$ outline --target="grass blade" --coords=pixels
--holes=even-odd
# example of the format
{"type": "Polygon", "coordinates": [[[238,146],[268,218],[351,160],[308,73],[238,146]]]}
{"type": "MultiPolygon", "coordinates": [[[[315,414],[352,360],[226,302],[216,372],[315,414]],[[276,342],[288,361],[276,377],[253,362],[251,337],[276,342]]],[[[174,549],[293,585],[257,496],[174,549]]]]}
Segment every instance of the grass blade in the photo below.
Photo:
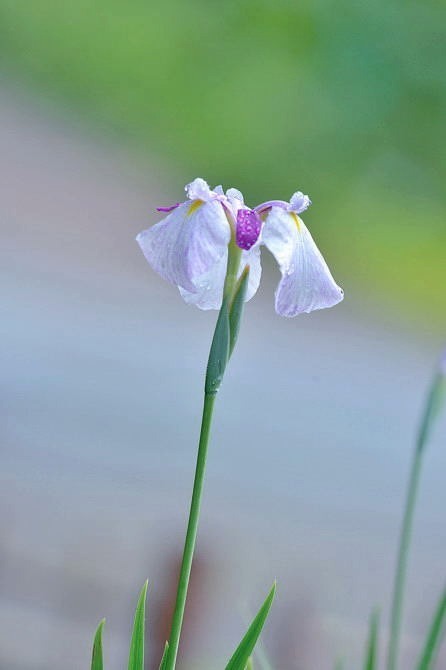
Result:
{"type": "Polygon", "coordinates": [[[364,670],[376,670],[377,666],[378,644],[378,626],[379,620],[378,613],[374,612],[371,617],[370,622],[369,636],[367,644],[366,655],[364,665],[364,670]]]}
{"type": "Polygon", "coordinates": [[[420,450],[424,448],[436,420],[440,412],[444,402],[446,394],[446,355],[445,359],[442,363],[440,369],[435,376],[430,388],[425,405],[424,413],[420,424],[418,436],[418,447],[420,450]]]}
{"type": "Polygon", "coordinates": [[[93,645],[91,666],[91,670],[103,670],[103,659],[102,638],[102,634],[105,623],[105,618],[99,624],[95,634],[93,645]]]}
{"type": "Polygon", "coordinates": [[[254,670],[254,666],[253,662],[252,657],[249,657],[248,661],[245,667],[245,670],[254,670]]]}
{"type": "Polygon", "coordinates": [[[391,613],[390,633],[387,656],[387,670],[397,670],[405,591],[408,557],[411,543],[414,515],[418,497],[418,490],[424,456],[428,439],[441,408],[446,394],[446,352],[445,352],[430,387],[421,420],[412,461],[399,543],[392,600],[391,613]]]}
{"type": "Polygon", "coordinates": [[[442,596],[436,610],[431,624],[423,651],[418,665],[417,666],[417,670],[433,670],[436,658],[442,639],[445,628],[446,618],[446,590],[442,596]]]}
{"type": "Polygon", "coordinates": [[[245,670],[249,659],[252,653],[258,638],[261,632],[269,612],[276,590],[275,582],[267,597],[242,640],[227,665],[225,670],[245,670]]]}
{"type": "Polygon", "coordinates": [[[163,654],[159,668],[159,670],[165,670],[165,669],[167,666],[167,657],[169,646],[168,642],[166,641],[164,650],[163,654]]]}
{"type": "Polygon", "coordinates": [[[128,670],[144,670],[144,648],[145,626],[145,606],[148,582],[146,581],[140,593],[135,613],[130,649],[129,655],[128,670]]]}

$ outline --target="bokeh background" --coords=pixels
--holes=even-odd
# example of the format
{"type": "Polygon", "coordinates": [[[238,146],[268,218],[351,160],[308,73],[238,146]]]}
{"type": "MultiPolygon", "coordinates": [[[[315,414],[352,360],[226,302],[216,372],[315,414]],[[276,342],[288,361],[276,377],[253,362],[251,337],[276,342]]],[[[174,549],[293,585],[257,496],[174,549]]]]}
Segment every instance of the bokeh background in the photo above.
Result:
{"type": "MultiPolygon", "coordinates": [[[[0,666],[13,670],[88,668],[91,635],[100,616],[107,615],[106,651],[109,670],[125,667],[132,612],[141,583],[149,577],[149,668],[159,659],[174,591],[194,465],[204,367],[215,316],[189,307],[148,268],[134,241],[135,234],[159,218],[154,208],[180,200],[184,184],[196,176],[241,189],[250,205],[272,197],[287,199],[297,188],[309,193],[314,205],[304,217],[347,297],[336,309],[288,321],[275,316],[272,302],[278,271],[265,253],[263,287],[248,307],[240,342],[219,398],[181,668],[222,667],[273,579],[278,579],[278,596],[264,639],[264,648],[276,670],[328,669],[340,655],[352,669],[361,657],[371,607],[381,605],[384,643],[395,552],[412,441],[424,393],[446,334],[446,200],[445,196],[446,8],[442,2],[349,2],[273,0],[210,2],[96,0],[23,2],[0,0],[0,189],[2,301],[1,348],[0,666]]],[[[445,519],[446,423],[443,419],[433,439],[424,473],[408,592],[403,668],[415,657],[444,578],[446,547],[445,519]]]]}

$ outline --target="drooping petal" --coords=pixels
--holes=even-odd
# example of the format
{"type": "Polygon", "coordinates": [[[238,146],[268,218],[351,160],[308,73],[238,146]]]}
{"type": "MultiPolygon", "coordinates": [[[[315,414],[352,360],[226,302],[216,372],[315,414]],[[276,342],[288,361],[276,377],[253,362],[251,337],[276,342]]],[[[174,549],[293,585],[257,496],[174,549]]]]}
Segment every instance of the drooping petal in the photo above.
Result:
{"type": "Polygon", "coordinates": [[[343,299],[343,291],[335,282],[326,263],[304,223],[294,212],[289,212],[279,207],[273,207],[267,218],[262,234],[262,241],[275,257],[279,265],[282,277],[275,294],[275,305],[277,313],[283,316],[292,317],[302,313],[333,306],[343,299]]]}
{"type": "Polygon", "coordinates": [[[223,291],[227,265],[227,248],[225,253],[210,270],[199,277],[195,278],[195,282],[192,290],[187,290],[180,286],[179,287],[180,294],[188,304],[192,304],[204,310],[216,309],[220,309],[222,302],[223,291]]]}
{"type": "MultiPolygon", "coordinates": [[[[180,287],[180,294],[187,303],[195,305],[201,309],[205,310],[214,309],[220,309],[222,301],[224,285],[227,267],[227,253],[208,272],[195,280],[195,286],[193,291],[186,290],[180,287]]],[[[259,286],[261,275],[260,252],[260,244],[247,251],[243,250],[238,275],[239,277],[248,263],[250,268],[247,291],[245,301],[250,300],[255,294],[259,286]]]]}
{"type": "Polygon", "coordinates": [[[139,234],[136,238],[148,262],[166,280],[193,292],[195,288],[195,280],[211,270],[214,265],[218,263],[227,252],[227,248],[230,238],[230,227],[221,203],[214,199],[204,203],[201,199],[183,203],[169,214],[165,219],[139,234]]]}

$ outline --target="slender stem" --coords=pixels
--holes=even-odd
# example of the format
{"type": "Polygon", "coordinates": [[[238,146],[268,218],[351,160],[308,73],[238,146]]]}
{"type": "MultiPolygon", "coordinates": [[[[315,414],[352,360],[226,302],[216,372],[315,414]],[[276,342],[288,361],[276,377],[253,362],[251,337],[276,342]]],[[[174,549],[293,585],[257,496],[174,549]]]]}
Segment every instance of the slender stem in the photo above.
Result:
{"type": "Polygon", "coordinates": [[[391,614],[390,635],[387,663],[387,670],[396,670],[398,662],[399,643],[400,639],[405,586],[407,570],[408,556],[412,533],[414,512],[416,503],[420,477],[423,451],[423,445],[419,442],[416,447],[412,463],[407,493],[403,522],[401,530],[396,568],[391,614]]]}
{"type": "Polygon", "coordinates": [[[209,438],[216,393],[220,385],[229,356],[230,338],[230,325],[228,315],[228,306],[233,300],[241,257],[241,249],[235,244],[235,224],[227,213],[229,224],[231,228],[231,238],[228,248],[228,255],[227,268],[223,292],[223,301],[213,338],[207,368],[203,411],[194,482],[182,561],[170,634],[166,665],[166,670],[175,670],[189,584],[192,564],[196,541],[203,488],[209,438]]]}
{"type": "Polygon", "coordinates": [[[235,286],[237,281],[237,277],[241,259],[242,251],[235,243],[234,235],[233,234],[228,249],[228,261],[224,287],[224,297],[231,301],[233,297],[235,286]]]}
{"type": "Polygon", "coordinates": [[[174,670],[176,662],[181,631],[190,576],[193,557],[196,541],[202,494],[208,445],[214,405],[216,394],[205,394],[198,452],[192,496],[187,530],[181,567],[176,600],[169,641],[169,647],[166,670],[174,670]]]}

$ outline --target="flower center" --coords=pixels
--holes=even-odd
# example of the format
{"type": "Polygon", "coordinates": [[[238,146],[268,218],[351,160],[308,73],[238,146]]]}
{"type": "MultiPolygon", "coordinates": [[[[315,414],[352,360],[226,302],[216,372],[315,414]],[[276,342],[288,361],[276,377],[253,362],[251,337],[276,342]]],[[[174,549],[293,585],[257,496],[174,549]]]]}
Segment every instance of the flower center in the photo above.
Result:
{"type": "Polygon", "coordinates": [[[236,243],[241,249],[248,250],[255,244],[259,237],[262,224],[259,214],[253,210],[247,209],[240,209],[237,214],[236,229],[236,243]]]}

